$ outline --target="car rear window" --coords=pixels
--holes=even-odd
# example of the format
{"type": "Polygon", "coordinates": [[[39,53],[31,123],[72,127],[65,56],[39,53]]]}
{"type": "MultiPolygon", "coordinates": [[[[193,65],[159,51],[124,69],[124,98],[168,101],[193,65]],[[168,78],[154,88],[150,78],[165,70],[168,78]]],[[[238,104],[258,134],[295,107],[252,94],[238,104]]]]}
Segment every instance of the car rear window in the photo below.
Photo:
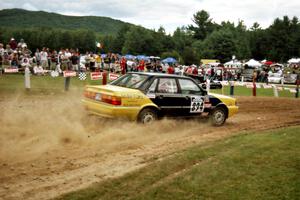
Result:
{"type": "Polygon", "coordinates": [[[148,77],[147,75],[135,74],[126,74],[115,81],[109,84],[114,85],[129,88],[137,89],[138,88],[146,81],[148,77]]]}

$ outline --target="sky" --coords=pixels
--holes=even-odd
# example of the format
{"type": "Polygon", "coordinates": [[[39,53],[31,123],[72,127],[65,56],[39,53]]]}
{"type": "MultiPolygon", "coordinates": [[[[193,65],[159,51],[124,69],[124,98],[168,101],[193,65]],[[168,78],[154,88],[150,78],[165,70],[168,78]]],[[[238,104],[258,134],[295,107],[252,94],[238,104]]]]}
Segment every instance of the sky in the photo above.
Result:
{"type": "Polygon", "coordinates": [[[281,18],[285,15],[291,17],[296,16],[300,19],[300,0],[212,0],[64,0],[52,0],[48,1],[42,0],[0,0],[0,9],[15,8],[20,8],[35,11],[41,10],[49,12],[53,12],[66,15],[83,16],[89,15],[98,16],[104,16],[143,26],[150,29],[157,29],[162,25],[168,33],[172,33],[178,27],[185,26],[193,23],[192,20],[193,14],[201,10],[207,11],[214,22],[219,23],[223,21],[228,21],[236,23],[240,20],[243,20],[246,26],[250,28],[254,22],[257,22],[264,28],[268,27],[274,20],[277,16],[281,18]]]}

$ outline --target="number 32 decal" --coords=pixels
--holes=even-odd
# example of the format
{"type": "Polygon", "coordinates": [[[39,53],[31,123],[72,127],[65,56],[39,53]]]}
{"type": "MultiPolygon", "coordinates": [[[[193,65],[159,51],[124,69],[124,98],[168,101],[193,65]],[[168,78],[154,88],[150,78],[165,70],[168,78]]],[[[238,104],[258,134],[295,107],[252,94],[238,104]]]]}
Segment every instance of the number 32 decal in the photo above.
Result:
{"type": "Polygon", "coordinates": [[[191,98],[191,102],[190,111],[192,113],[199,113],[203,112],[204,109],[204,105],[203,100],[201,97],[196,96],[192,96],[191,98]]]}

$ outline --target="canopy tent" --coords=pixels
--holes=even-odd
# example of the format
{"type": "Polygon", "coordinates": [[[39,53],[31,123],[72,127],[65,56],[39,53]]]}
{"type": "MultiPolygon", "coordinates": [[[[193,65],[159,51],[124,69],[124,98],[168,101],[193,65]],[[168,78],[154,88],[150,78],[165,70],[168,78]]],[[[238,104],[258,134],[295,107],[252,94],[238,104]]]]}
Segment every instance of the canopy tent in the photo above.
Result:
{"type": "Polygon", "coordinates": [[[264,63],[268,60],[265,59],[260,62],[263,63],[264,63]]]}
{"type": "Polygon", "coordinates": [[[244,64],[247,65],[250,67],[260,67],[262,64],[259,62],[253,59],[250,59],[249,61],[244,64]]]}
{"type": "Polygon", "coordinates": [[[139,60],[149,60],[149,57],[148,57],[144,55],[138,55],[135,57],[139,60]]]}
{"type": "Polygon", "coordinates": [[[242,65],[242,63],[238,61],[234,60],[232,60],[230,61],[225,63],[224,66],[227,68],[240,68],[242,65]]]}
{"type": "Polygon", "coordinates": [[[266,60],[265,62],[261,62],[265,65],[268,65],[269,66],[273,64],[273,62],[272,61],[268,61],[266,60]]]}
{"type": "Polygon", "coordinates": [[[172,63],[173,64],[177,62],[177,60],[171,57],[169,57],[161,61],[164,63],[172,63]]]}
{"type": "Polygon", "coordinates": [[[300,58],[293,58],[287,61],[289,62],[287,63],[291,64],[295,64],[300,63],[300,58]]]}
{"type": "Polygon", "coordinates": [[[128,54],[126,56],[125,54],[125,58],[128,60],[131,60],[137,58],[135,56],[128,54]]]}
{"type": "Polygon", "coordinates": [[[160,59],[160,57],[155,56],[151,56],[148,58],[153,59],[160,59]]]}

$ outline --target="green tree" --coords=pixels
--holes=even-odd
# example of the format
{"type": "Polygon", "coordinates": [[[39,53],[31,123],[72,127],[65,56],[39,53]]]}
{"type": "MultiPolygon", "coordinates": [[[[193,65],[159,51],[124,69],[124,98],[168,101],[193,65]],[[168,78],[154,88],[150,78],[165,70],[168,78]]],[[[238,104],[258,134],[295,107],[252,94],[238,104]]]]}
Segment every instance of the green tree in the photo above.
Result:
{"type": "Polygon", "coordinates": [[[194,33],[194,37],[195,39],[204,40],[214,29],[214,24],[211,19],[209,13],[204,10],[201,10],[194,14],[193,17],[192,21],[195,23],[195,27],[194,25],[189,25],[188,28],[194,33]]]}
{"type": "Polygon", "coordinates": [[[203,44],[203,48],[201,53],[204,57],[205,58],[213,58],[218,59],[222,62],[225,62],[231,60],[232,54],[233,56],[236,52],[236,46],[234,38],[234,36],[230,30],[226,29],[220,29],[222,30],[217,30],[215,31],[204,40],[203,44]]]}

